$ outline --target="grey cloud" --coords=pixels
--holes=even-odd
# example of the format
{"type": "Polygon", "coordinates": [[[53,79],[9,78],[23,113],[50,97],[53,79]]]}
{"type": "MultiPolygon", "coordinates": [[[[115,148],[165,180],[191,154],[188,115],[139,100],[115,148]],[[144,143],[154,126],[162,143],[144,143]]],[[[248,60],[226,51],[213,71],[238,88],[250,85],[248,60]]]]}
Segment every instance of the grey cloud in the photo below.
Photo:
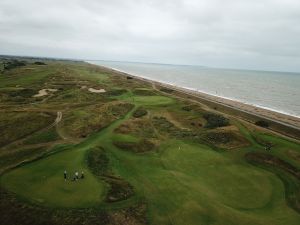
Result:
{"type": "Polygon", "coordinates": [[[152,62],[205,65],[219,67],[229,67],[253,69],[300,71],[300,37],[300,2],[296,0],[169,0],[162,1],[158,0],[76,0],[70,1],[48,0],[0,0],[0,54],[15,54],[86,59],[97,59],[152,62]]]}

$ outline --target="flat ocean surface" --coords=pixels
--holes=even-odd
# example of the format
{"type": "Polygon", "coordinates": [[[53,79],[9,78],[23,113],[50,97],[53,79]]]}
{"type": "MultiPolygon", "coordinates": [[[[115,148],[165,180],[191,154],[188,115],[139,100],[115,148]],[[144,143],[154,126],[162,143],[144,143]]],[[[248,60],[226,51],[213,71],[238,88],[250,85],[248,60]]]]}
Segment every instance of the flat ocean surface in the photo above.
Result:
{"type": "Polygon", "coordinates": [[[221,69],[197,66],[172,65],[160,64],[137,63],[125,62],[101,61],[88,61],[91,63],[108,67],[115,69],[134,75],[190,89],[238,101],[287,114],[300,117],[300,73],[278,72],[255,71],[243,70],[221,69]]]}

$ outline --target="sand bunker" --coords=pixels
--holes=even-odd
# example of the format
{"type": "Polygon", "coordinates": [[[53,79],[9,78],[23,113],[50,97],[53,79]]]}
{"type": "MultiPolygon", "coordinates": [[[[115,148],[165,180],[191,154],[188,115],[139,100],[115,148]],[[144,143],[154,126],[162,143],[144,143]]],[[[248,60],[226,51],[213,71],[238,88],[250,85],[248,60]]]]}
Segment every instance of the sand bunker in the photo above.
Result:
{"type": "Polygon", "coordinates": [[[87,90],[93,93],[104,93],[107,91],[104,89],[98,89],[90,88],[87,90]]]}
{"type": "Polygon", "coordinates": [[[38,91],[40,92],[32,97],[40,97],[45,96],[49,94],[49,92],[55,92],[58,90],[56,89],[42,89],[38,91]]]}

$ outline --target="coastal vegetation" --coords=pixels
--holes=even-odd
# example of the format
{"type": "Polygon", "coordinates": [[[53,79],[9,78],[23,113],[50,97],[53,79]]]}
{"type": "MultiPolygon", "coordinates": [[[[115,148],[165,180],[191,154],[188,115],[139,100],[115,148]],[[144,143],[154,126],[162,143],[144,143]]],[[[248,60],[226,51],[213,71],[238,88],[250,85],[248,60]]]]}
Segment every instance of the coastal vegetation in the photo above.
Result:
{"type": "Polygon", "coordinates": [[[0,74],[0,215],[2,224],[55,224],[59,225],[96,224],[244,224],[298,225],[300,218],[300,141],[267,129],[273,126],[268,121],[268,126],[256,119],[243,118],[210,103],[200,103],[174,90],[83,62],[55,61],[36,59],[28,61],[24,60],[25,65],[12,67],[0,74]],[[40,90],[56,90],[36,97],[40,90]],[[83,173],[82,177],[76,178],[76,172],[83,173]],[[106,91],[91,92],[89,88],[106,91]]]}

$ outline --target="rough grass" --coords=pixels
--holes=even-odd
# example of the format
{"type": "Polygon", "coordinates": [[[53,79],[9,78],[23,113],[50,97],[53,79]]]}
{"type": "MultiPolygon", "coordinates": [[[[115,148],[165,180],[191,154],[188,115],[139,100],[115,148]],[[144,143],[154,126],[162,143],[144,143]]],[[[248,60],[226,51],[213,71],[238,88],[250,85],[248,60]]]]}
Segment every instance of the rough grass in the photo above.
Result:
{"type": "MultiPolygon", "coordinates": [[[[35,130],[41,122],[34,122],[35,114],[32,109],[52,112],[63,111],[63,120],[58,126],[58,132],[64,136],[66,141],[79,143],[75,145],[68,145],[51,149],[26,148],[14,149],[10,152],[6,150],[0,153],[1,168],[11,167],[24,160],[37,159],[6,172],[0,178],[0,213],[2,223],[7,224],[172,224],[266,224],[279,225],[284,224],[299,225],[300,215],[296,210],[299,205],[299,181],[297,177],[280,166],[268,163],[249,163],[244,156],[247,152],[265,154],[264,143],[272,143],[272,148],[268,153],[271,157],[288,163],[295,172],[300,169],[299,155],[300,145],[289,140],[253,129],[249,130],[247,126],[231,117],[230,122],[236,126],[233,130],[230,126],[218,128],[225,120],[217,116],[212,120],[213,128],[206,129],[203,117],[207,109],[186,101],[181,102],[173,98],[160,95],[150,85],[135,79],[126,80],[126,76],[119,76],[110,71],[81,63],[48,63],[44,66],[32,65],[32,68],[25,67],[13,69],[0,78],[1,87],[34,89],[38,90],[42,87],[52,87],[60,89],[55,94],[32,104],[25,103],[16,105],[11,99],[16,98],[5,93],[3,107],[11,112],[11,120],[4,116],[0,117],[13,140],[26,135],[32,144],[54,140],[51,133],[30,136],[26,129],[35,130]],[[81,85],[103,87],[108,90],[127,90],[111,95],[94,95],[81,88],[81,85]],[[71,179],[76,171],[85,171],[85,178],[78,181],[63,180],[63,172],[66,168],[71,179]],[[148,111],[147,117],[134,118],[134,111],[140,107],[148,111]],[[136,154],[148,148],[147,141],[155,143],[155,151],[150,150],[145,154],[136,154]],[[26,111],[21,121],[17,119],[16,107],[26,111]],[[220,147],[236,146],[235,151],[222,151],[220,147]],[[212,142],[204,141],[204,136],[209,134],[212,142]],[[235,133],[241,145],[235,145],[235,133]],[[39,159],[35,158],[41,153],[48,153],[39,159]],[[22,128],[14,134],[15,127],[22,128]],[[157,95],[152,95],[153,90],[157,95]]],[[[29,99],[29,94],[23,98],[29,99]]],[[[174,92],[166,90],[169,94],[174,92]]]]}
{"type": "Polygon", "coordinates": [[[132,109],[133,105],[126,103],[120,103],[115,104],[111,104],[99,105],[88,107],[83,110],[82,109],[70,112],[70,114],[66,116],[63,129],[70,135],[74,137],[80,137],[84,138],[91,134],[100,130],[104,128],[117,119],[121,118],[123,116],[127,113],[132,109]]]}
{"type": "Polygon", "coordinates": [[[50,129],[40,133],[35,134],[31,136],[24,141],[24,144],[32,144],[45,143],[55,141],[60,139],[60,138],[56,131],[55,127],[54,127],[50,129]]]}
{"type": "Polygon", "coordinates": [[[0,145],[5,145],[10,143],[16,140],[24,137],[50,125],[54,120],[55,116],[52,114],[41,113],[35,112],[0,112],[0,145]]]}
{"type": "Polygon", "coordinates": [[[0,156],[0,174],[7,169],[11,168],[18,165],[23,162],[29,161],[41,155],[46,151],[45,147],[33,147],[29,148],[23,148],[16,150],[12,150],[5,153],[2,153],[0,156]]]}
{"type": "Polygon", "coordinates": [[[153,151],[155,148],[156,147],[154,143],[147,139],[143,139],[138,142],[130,142],[114,141],[114,145],[123,150],[135,153],[143,153],[151,151],[153,151]]]}
{"type": "Polygon", "coordinates": [[[230,131],[216,131],[212,132],[208,132],[203,135],[204,140],[205,140],[211,144],[221,148],[230,148],[228,149],[243,147],[250,145],[246,138],[243,137],[243,136],[236,132],[230,131]]]}

